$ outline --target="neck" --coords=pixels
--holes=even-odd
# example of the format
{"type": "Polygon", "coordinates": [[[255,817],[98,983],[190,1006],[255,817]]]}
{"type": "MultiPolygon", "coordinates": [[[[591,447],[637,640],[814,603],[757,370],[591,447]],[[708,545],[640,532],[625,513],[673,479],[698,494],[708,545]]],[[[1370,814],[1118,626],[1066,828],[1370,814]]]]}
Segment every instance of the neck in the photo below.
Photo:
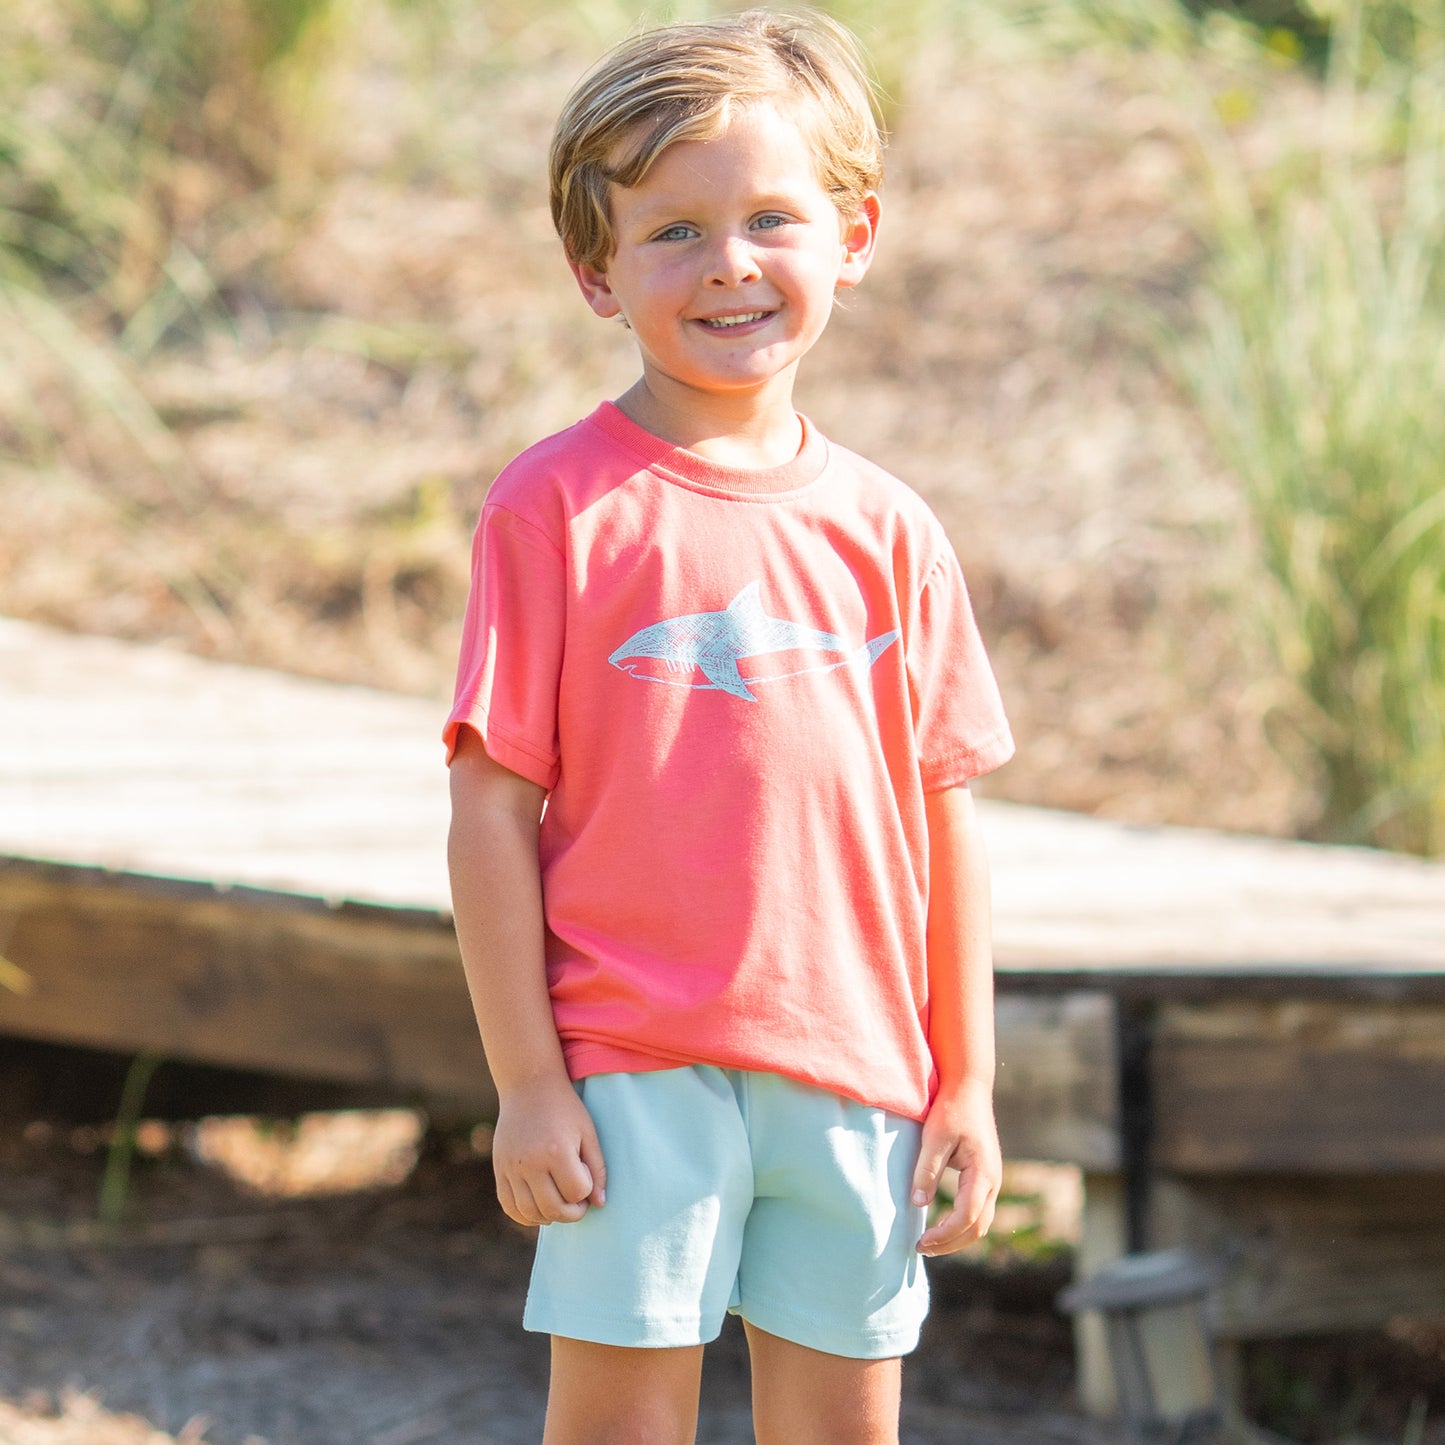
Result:
{"type": "Polygon", "coordinates": [[[615,404],[629,419],[661,439],[721,465],[744,469],[762,470],[782,466],[796,457],[802,443],[802,425],[792,404],[792,376],[786,377],[786,385],[769,388],[771,394],[674,394],[676,389],[644,374],[615,404]]]}

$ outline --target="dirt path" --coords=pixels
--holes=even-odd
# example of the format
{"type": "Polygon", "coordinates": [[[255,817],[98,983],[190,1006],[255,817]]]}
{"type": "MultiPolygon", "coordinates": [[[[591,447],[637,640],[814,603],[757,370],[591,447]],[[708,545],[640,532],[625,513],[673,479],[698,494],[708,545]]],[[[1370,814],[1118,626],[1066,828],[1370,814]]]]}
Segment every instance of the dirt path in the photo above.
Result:
{"type": "MultiPolygon", "coordinates": [[[[546,1378],[546,1345],[519,1329],[530,1242],[495,1209],[487,1162],[431,1149],[407,1181],[390,1189],[320,1198],[263,1201],[180,1152],[142,1162],[130,1195],[135,1224],[102,1243],[92,1224],[104,1153],[76,1151],[72,1138],[32,1128],[0,1142],[0,1441],[7,1445],[162,1445],[169,1440],[220,1445],[518,1445],[539,1439],[546,1378]]],[[[937,1308],[908,1374],[905,1440],[921,1445],[968,1439],[972,1445],[1097,1445],[1104,1438],[1071,1411],[1068,1333],[1048,1305],[1059,1278],[1048,1272],[942,1274],[935,1269],[937,1308]]],[[[739,1330],[728,1329],[707,1360],[700,1441],[723,1445],[749,1441],[746,1358],[739,1330]]]]}

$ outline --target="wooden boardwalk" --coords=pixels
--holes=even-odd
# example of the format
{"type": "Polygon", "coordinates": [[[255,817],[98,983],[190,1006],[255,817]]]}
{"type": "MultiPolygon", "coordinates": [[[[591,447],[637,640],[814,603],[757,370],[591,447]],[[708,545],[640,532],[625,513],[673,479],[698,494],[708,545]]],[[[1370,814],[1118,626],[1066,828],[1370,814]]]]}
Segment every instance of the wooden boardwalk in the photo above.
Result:
{"type": "MultiPolygon", "coordinates": [[[[445,709],[437,703],[199,660],[179,652],[64,634],[0,618],[0,854],[326,899],[446,911],[448,900],[443,853],[447,809],[440,729],[445,709]]],[[[994,866],[997,953],[1002,970],[1074,972],[1125,968],[1256,972],[1272,968],[1391,975],[1445,970],[1445,866],[1362,850],[1333,849],[1182,829],[1147,828],[987,801],[982,808],[994,866]]]]}
{"type": "Polygon", "coordinates": [[[443,709],[426,701],[203,661],[176,651],[62,634],[0,618],[0,854],[101,866],[135,873],[277,889],[310,896],[445,908],[447,895],[442,843],[447,825],[446,782],[439,736],[443,709]]]}
{"type": "MultiPolygon", "coordinates": [[[[1445,1310],[1445,863],[1176,829],[1142,828],[987,801],[982,810],[993,862],[1000,994],[1000,1123],[1010,1154],[1079,1163],[1090,1186],[1085,1264],[1110,1257],[1134,1235],[1216,1248],[1239,1264],[1222,1301],[1225,1327],[1241,1335],[1445,1310]]],[[[169,650],[70,636],[0,618],[0,1032],[364,1084],[484,1111],[494,1103],[465,997],[448,911],[444,856],[447,809],[440,704],[201,661],[169,650]]]]}

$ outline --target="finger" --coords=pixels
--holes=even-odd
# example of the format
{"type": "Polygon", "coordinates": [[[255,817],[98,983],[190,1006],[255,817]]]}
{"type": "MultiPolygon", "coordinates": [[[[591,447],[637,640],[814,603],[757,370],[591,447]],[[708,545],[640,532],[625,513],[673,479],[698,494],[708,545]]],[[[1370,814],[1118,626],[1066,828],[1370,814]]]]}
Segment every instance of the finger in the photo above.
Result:
{"type": "Polygon", "coordinates": [[[571,1205],[582,1204],[590,1199],[594,1190],[593,1177],[584,1160],[579,1154],[574,1153],[567,1157],[558,1158],[551,1166],[549,1177],[560,1199],[571,1205]]]}
{"type": "Polygon", "coordinates": [[[988,1231],[994,1216],[996,1193],[975,1171],[967,1171],[961,1176],[959,1189],[952,1206],[945,1216],[922,1235],[918,1247],[923,1253],[937,1254],[954,1252],[983,1237],[988,1231]]]}
{"type": "Polygon", "coordinates": [[[514,1203],[514,1210],[509,1214],[517,1223],[535,1227],[545,1222],[537,1208],[532,1192],[523,1176],[508,1177],[508,1184],[514,1203]]]}
{"type": "Polygon", "coordinates": [[[564,1197],[552,1175],[548,1174],[529,1179],[530,1192],[542,1223],[574,1223],[586,1213],[585,1192],[581,1202],[572,1202],[564,1197]]]}
{"type": "Polygon", "coordinates": [[[927,1206],[935,1199],[943,1170],[947,1165],[952,1151],[951,1144],[944,1141],[931,1139],[925,1127],[918,1161],[915,1168],[911,1190],[911,1201],[916,1206],[927,1206]]]}
{"type": "Polygon", "coordinates": [[[969,1216],[964,1201],[960,1200],[955,1203],[945,1216],[921,1236],[918,1246],[919,1252],[930,1255],[949,1253],[961,1248],[978,1237],[974,1229],[975,1220],[969,1216]]]}
{"type": "Polygon", "coordinates": [[[976,1218],[975,1225],[976,1231],[975,1238],[981,1239],[989,1233],[995,1218],[996,1206],[996,1195],[990,1195],[981,1214],[976,1218]]]}
{"type": "Polygon", "coordinates": [[[972,1200],[970,1212],[977,1232],[975,1237],[980,1238],[987,1234],[992,1224],[1002,1183],[1002,1174],[981,1164],[961,1171],[958,1193],[972,1200]]]}
{"type": "Polygon", "coordinates": [[[521,1210],[509,1180],[501,1173],[496,1174],[496,1190],[499,1203],[507,1217],[518,1223],[525,1224],[530,1222],[522,1217],[521,1210]]]}
{"type": "Polygon", "coordinates": [[[600,1207],[606,1203],[607,1169],[595,1128],[589,1120],[580,1140],[580,1152],[581,1162],[590,1176],[591,1192],[586,1197],[591,1204],[600,1207]]]}

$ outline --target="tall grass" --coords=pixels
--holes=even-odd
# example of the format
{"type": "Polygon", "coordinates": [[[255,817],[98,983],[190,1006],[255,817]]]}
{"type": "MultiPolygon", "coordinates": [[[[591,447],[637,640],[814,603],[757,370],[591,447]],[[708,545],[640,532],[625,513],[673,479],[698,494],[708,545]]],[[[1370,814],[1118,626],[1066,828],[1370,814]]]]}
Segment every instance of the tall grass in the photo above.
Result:
{"type": "MultiPolygon", "coordinates": [[[[308,101],[317,93],[343,0],[0,0],[0,465],[37,475],[61,474],[84,483],[141,555],[152,553],[149,505],[163,497],[188,517],[205,502],[184,448],[147,399],[143,366],[163,342],[231,323],[228,285],[257,258],[253,235],[275,235],[269,221],[307,161],[308,101]]],[[[211,588],[191,570],[157,563],[157,573],[215,641],[230,635],[211,588]]]]}
{"type": "Polygon", "coordinates": [[[1207,198],[1202,232],[1213,257],[1200,292],[1198,331],[1167,334],[1166,353],[1182,369],[1217,449],[1245,486],[1264,571],[1240,618],[1263,631],[1277,668],[1266,716],[1274,740],[1317,782],[1318,813],[1305,824],[1312,837],[1434,855],[1445,852],[1445,9],[1435,0],[1303,0],[1292,29],[1279,28],[1280,7],[1190,7],[1168,0],[920,0],[891,24],[901,34],[926,32],[1004,59],[1104,48],[1136,54],[1197,143],[1207,198]],[[1222,74],[1242,68],[1259,87],[1286,69],[1297,83],[1319,75],[1318,124],[1263,179],[1249,173],[1221,117],[1250,115],[1249,90],[1213,89],[1222,74]]]}
{"type": "Polygon", "coordinates": [[[1317,782],[1318,814],[1305,825],[1313,837],[1433,855],[1445,852],[1445,9],[1435,0],[1304,0],[1292,30],[1280,29],[1268,6],[1218,9],[1154,0],[919,0],[889,24],[901,35],[947,35],[953,44],[1030,57],[1103,47],[1137,53],[1198,143],[1207,197],[1203,231],[1213,257],[1200,292],[1198,331],[1168,338],[1216,446],[1246,488],[1264,573],[1240,618],[1261,628],[1277,666],[1266,718],[1276,742],[1317,782]],[[1323,87],[1317,126],[1258,184],[1241,159],[1221,115],[1250,113],[1248,91],[1212,91],[1210,75],[1241,65],[1260,85],[1301,60],[1323,87]]]}
{"type": "Polygon", "coordinates": [[[135,369],[176,329],[227,322],[226,273],[253,258],[242,237],[260,196],[269,204],[295,162],[306,93],[321,69],[322,49],[341,0],[0,0],[0,403],[0,449],[25,464],[47,465],[90,425],[128,436],[142,462],[176,489],[185,473],[184,457],[144,397],[135,369]],[[38,393],[62,393],[64,404],[40,405],[38,393]]]}
{"type": "Polygon", "coordinates": [[[305,128],[287,125],[300,97],[319,72],[322,42],[338,0],[29,0],[0,0],[0,246],[12,277],[18,271],[119,331],[125,351],[143,357],[176,321],[214,296],[205,254],[227,207],[282,175],[305,128]]]}
{"type": "Polygon", "coordinates": [[[1185,367],[1211,434],[1246,486],[1268,576],[1257,600],[1282,681],[1271,715],[1287,745],[1301,746],[1322,780],[1316,836],[1430,854],[1445,852],[1445,181],[1445,70],[1437,37],[1422,23],[1418,64],[1404,73],[1381,61],[1357,4],[1338,18],[1318,129],[1280,169],[1263,198],[1251,196],[1226,140],[1208,148],[1217,250],[1201,303],[1201,336],[1185,367]]]}

